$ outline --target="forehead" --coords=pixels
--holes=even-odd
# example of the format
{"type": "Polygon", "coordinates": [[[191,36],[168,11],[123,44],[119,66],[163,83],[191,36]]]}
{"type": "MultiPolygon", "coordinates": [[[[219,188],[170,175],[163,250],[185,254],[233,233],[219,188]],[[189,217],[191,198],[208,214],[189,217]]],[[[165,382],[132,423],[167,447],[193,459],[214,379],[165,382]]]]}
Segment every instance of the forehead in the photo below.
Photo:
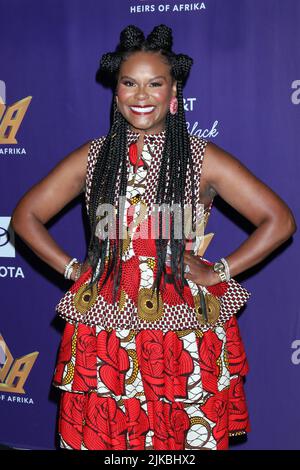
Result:
{"type": "Polygon", "coordinates": [[[148,52],[144,52],[136,52],[130,55],[127,59],[122,62],[119,75],[121,76],[126,74],[131,75],[129,74],[140,75],[160,75],[164,76],[167,80],[170,76],[170,66],[167,64],[165,59],[158,53],[148,52]]]}

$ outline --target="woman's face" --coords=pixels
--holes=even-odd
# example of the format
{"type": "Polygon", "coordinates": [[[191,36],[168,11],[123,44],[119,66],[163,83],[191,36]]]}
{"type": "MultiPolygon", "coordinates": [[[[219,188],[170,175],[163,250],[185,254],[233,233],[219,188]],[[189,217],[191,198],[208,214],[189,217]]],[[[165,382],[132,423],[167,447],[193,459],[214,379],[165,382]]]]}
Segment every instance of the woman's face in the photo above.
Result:
{"type": "Polygon", "coordinates": [[[135,52],[126,60],[122,62],[119,73],[116,91],[118,109],[130,125],[132,130],[144,133],[157,133],[165,128],[165,121],[171,98],[176,95],[176,80],[172,85],[172,78],[170,74],[170,66],[162,61],[160,53],[144,52],[135,52]],[[146,107],[143,112],[142,107],[146,107]]]}

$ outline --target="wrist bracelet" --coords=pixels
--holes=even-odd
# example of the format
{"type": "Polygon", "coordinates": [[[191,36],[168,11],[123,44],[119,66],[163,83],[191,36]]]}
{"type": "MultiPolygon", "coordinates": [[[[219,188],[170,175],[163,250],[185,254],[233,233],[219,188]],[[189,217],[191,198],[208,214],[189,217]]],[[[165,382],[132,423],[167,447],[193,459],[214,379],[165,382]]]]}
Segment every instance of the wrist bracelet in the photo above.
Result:
{"type": "Polygon", "coordinates": [[[72,267],[75,262],[79,263],[78,262],[77,258],[74,258],[70,260],[68,264],[65,265],[64,277],[69,280],[73,269],[72,267]]]}
{"type": "Polygon", "coordinates": [[[230,272],[229,265],[226,259],[225,258],[221,258],[221,260],[223,263],[225,267],[226,282],[227,281],[228,283],[231,278],[230,272]]]}
{"type": "Polygon", "coordinates": [[[81,275],[81,271],[82,269],[83,263],[77,263],[77,265],[76,272],[74,277],[74,281],[77,281],[81,275]]]}

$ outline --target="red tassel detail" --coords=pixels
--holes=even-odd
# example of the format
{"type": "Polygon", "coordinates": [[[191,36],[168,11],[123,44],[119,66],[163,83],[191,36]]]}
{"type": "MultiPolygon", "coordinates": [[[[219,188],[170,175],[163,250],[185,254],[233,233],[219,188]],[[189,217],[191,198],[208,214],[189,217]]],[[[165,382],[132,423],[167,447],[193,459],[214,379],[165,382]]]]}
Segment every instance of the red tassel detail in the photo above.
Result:
{"type": "Polygon", "coordinates": [[[129,150],[129,159],[131,164],[135,167],[134,169],[134,173],[136,173],[137,168],[138,168],[144,165],[142,158],[139,159],[139,162],[138,160],[138,156],[137,145],[138,144],[134,143],[130,145],[129,150]]]}

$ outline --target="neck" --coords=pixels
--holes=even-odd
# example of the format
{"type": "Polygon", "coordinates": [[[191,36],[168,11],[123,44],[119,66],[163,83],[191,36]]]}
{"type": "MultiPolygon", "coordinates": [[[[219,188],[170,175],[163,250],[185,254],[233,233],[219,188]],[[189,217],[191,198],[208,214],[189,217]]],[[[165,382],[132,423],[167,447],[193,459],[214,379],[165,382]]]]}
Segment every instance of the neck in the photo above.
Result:
{"type": "Polygon", "coordinates": [[[144,136],[147,135],[154,135],[159,134],[166,130],[165,127],[160,127],[155,129],[147,130],[135,128],[131,126],[129,126],[129,128],[132,132],[140,134],[139,135],[139,139],[144,140],[144,136]]]}

